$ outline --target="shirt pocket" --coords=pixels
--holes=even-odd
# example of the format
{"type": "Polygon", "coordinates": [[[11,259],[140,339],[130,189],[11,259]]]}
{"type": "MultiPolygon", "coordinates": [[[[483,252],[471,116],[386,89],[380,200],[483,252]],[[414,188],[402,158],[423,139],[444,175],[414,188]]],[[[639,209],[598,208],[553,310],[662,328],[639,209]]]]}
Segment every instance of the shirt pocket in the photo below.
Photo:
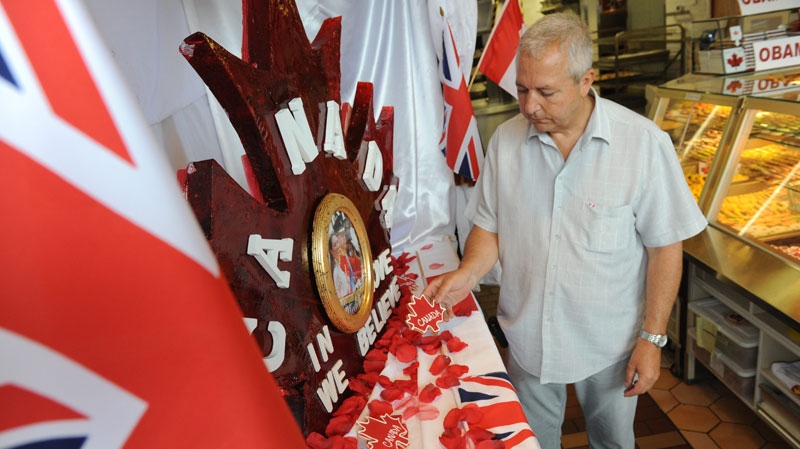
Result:
{"type": "Polygon", "coordinates": [[[582,232],[582,242],[588,250],[603,253],[611,253],[627,249],[634,239],[635,228],[632,207],[628,205],[609,207],[598,205],[591,202],[585,202],[583,209],[583,218],[581,226],[582,232]]]}

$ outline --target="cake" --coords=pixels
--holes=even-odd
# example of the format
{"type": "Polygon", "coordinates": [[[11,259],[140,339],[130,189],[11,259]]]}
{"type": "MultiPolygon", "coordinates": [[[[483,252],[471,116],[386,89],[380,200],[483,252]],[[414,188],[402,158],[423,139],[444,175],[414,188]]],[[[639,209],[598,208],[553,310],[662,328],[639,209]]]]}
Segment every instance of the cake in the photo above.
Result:
{"type": "Polygon", "coordinates": [[[341,104],[339,60],[340,18],[326,20],[313,43],[308,43],[295,4],[289,0],[244,1],[244,61],[233,55],[201,32],[186,38],[179,49],[224,107],[244,146],[250,193],[238,185],[218,163],[212,160],[192,162],[181,176],[187,197],[216,256],[269,368],[304,433],[324,432],[335,410],[353,393],[349,380],[363,371],[365,357],[386,327],[386,323],[400,299],[400,290],[392,266],[389,236],[392,206],[398,182],[392,171],[393,109],[384,108],[376,122],[372,109],[372,84],[360,83],[351,106],[341,104]],[[332,272],[337,272],[345,266],[348,292],[344,293],[332,272]]]}

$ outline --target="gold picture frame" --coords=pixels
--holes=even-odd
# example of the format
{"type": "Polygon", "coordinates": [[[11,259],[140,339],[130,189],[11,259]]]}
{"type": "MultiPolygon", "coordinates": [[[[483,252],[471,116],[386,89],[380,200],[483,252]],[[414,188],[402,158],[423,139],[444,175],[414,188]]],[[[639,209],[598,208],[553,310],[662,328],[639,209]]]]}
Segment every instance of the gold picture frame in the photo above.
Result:
{"type": "Polygon", "coordinates": [[[315,211],[312,233],[312,266],[317,288],[323,305],[328,316],[336,328],[345,333],[353,333],[363,327],[370,315],[373,301],[373,287],[374,279],[370,244],[364,223],[357,209],[350,199],[340,194],[332,193],[325,196],[315,211]]]}

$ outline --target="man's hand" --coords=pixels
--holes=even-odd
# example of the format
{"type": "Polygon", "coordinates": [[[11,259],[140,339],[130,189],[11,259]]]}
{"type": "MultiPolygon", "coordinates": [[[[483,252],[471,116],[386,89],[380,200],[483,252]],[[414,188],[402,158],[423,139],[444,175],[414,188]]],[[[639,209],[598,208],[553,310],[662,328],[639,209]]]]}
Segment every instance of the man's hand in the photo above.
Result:
{"type": "Polygon", "coordinates": [[[629,397],[643,394],[650,390],[656,382],[660,376],[661,348],[647,341],[637,337],[637,342],[627,366],[625,382],[625,387],[624,396],[629,397]]]}
{"type": "Polygon", "coordinates": [[[453,316],[452,307],[465,298],[474,286],[476,281],[472,275],[468,270],[460,268],[440,276],[431,281],[421,294],[435,303],[440,303],[445,310],[444,317],[446,321],[453,316]]]}

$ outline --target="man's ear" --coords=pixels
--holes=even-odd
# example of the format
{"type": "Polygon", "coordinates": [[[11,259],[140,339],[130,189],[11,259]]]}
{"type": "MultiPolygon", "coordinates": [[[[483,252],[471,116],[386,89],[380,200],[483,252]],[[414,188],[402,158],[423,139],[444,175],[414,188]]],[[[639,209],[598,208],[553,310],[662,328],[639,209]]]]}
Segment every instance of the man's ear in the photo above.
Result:
{"type": "Polygon", "coordinates": [[[582,95],[587,95],[596,75],[595,68],[591,68],[587,70],[581,79],[580,84],[580,91],[582,95]]]}

